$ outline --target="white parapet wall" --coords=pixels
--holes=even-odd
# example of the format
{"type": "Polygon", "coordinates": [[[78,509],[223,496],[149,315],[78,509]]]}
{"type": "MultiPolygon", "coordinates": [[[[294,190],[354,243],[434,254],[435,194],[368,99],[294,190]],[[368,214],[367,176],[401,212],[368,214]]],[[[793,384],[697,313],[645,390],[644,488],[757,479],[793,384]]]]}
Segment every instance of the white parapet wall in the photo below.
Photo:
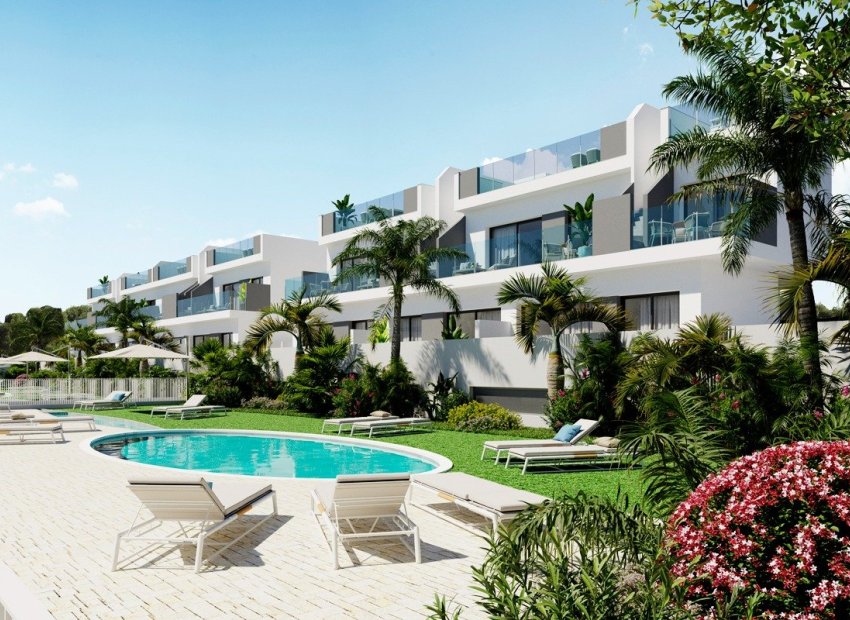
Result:
{"type": "Polygon", "coordinates": [[[53,616],[49,613],[44,605],[8,567],[0,562],[0,620],[53,620],[53,616]]]}

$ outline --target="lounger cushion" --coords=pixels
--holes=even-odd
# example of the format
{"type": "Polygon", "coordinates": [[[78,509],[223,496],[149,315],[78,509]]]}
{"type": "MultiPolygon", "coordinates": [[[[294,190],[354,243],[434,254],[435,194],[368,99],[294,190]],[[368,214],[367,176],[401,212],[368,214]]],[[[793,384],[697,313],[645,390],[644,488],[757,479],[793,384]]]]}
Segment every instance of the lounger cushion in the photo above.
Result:
{"type": "Polygon", "coordinates": [[[33,416],[25,414],[26,413],[20,412],[16,412],[9,415],[10,419],[15,420],[25,420],[33,416]]]}
{"type": "Polygon", "coordinates": [[[227,517],[238,512],[272,491],[272,485],[259,483],[245,482],[216,481],[214,484],[213,492],[223,507],[223,512],[227,517]]]}
{"type": "Polygon", "coordinates": [[[620,442],[618,438],[608,436],[604,436],[598,438],[593,441],[593,444],[599,446],[607,448],[615,448],[619,446],[620,442]]]}
{"type": "Polygon", "coordinates": [[[545,447],[516,448],[510,450],[510,455],[522,458],[541,456],[571,458],[586,458],[609,455],[618,453],[616,449],[590,445],[583,445],[581,446],[545,447]]]}
{"type": "Polygon", "coordinates": [[[381,410],[375,410],[369,414],[369,417],[380,418],[389,418],[394,416],[389,412],[381,410]]]}
{"type": "Polygon", "coordinates": [[[123,392],[116,392],[111,395],[111,400],[115,402],[120,402],[124,397],[125,393],[123,392]]]}
{"type": "Polygon", "coordinates": [[[558,431],[554,437],[554,439],[562,442],[569,443],[583,430],[581,425],[575,424],[573,425],[565,425],[558,431]]]}
{"type": "Polygon", "coordinates": [[[452,472],[441,474],[429,474],[416,477],[418,483],[462,500],[470,501],[503,514],[521,511],[531,505],[539,504],[549,499],[541,495],[517,489],[460,472],[452,472]]]}

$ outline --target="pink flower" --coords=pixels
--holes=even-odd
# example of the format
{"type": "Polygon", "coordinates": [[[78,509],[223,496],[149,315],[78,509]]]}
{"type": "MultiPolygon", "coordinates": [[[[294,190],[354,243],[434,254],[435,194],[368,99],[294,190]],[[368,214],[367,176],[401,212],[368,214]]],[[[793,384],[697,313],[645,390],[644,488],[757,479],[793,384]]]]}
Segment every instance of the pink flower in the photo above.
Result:
{"type": "Polygon", "coordinates": [[[731,406],[733,410],[738,410],[740,407],[740,401],[737,399],[736,399],[732,402],[731,406]]]}
{"type": "Polygon", "coordinates": [[[820,410],[817,409],[813,411],[813,415],[816,419],[820,420],[824,417],[824,413],[820,410]]]}
{"type": "Polygon", "coordinates": [[[560,397],[564,397],[565,395],[565,391],[563,390],[558,390],[558,396],[560,397]]]}
{"type": "Polygon", "coordinates": [[[583,380],[587,379],[590,375],[590,373],[589,369],[585,368],[580,371],[579,376],[582,380],[583,380]]]}
{"type": "Polygon", "coordinates": [[[715,374],[714,376],[714,380],[717,384],[718,383],[720,382],[722,378],[720,374],[715,374]]]}
{"type": "Polygon", "coordinates": [[[840,392],[841,396],[845,398],[850,397],[850,385],[845,385],[841,387],[840,392]]]}

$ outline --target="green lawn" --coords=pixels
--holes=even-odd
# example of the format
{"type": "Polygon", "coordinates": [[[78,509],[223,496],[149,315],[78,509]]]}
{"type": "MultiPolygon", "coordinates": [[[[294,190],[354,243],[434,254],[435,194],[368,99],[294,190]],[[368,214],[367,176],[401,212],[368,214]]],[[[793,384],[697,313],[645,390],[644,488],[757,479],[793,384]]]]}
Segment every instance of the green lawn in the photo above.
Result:
{"type": "MultiPolygon", "coordinates": [[[[481,433],[467,433],[437,428],[432,431],[419,431],[376,438],[381,441],[424,449],[443,455],[453,462],[455,471],[460,471],[519,488],[550,496],[575,493],[582,490],[593,494],[615,496],[619,488],[634,499],[640,498],[640,484],[637,472],[625,470],[585,470],[555,473],[534,473],[522,475],[519,468],[506,469],[491,462],[479,460],[483,442],[492,439],[506,439],[507,432],[481,433]]],[[[264,412],[252,410],[235,410],[224,416],[201,418],[182,421],[149,416],[150,409],[102,410],[101,414],[149,423],[165,428],[202,428],[245,429],[316,433],[320,431],[323,420],[300,415],[281,415],[276,412],[264,412]]],[[[543,429],[525,429],[509,434],[527,437],[551,437],[550,431],[543,429]]]]}

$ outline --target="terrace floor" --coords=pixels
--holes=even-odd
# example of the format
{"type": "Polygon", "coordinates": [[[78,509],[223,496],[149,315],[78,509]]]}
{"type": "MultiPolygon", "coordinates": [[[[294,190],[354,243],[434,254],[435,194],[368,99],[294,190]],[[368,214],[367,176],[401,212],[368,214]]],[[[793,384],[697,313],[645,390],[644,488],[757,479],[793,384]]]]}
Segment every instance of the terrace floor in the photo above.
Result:
{"type": "MultiPolygon", "coordinates": [[[[0,558],[33,592],[56,618],[302,618],[421,618],[427,616],[426,606],[440,592],[466,608],[464,619],[484,617],[474,604],[470,566],[481,564],[483,540],[413,506],[411,516],[421,529],[423,564],[417,565],[408,551],[394,540],[358,544],[354,551],[361,564],[355,566],[347,554],[340,552],[341,570],[330,569],[330,550],[310,512],[309,481],[271,479],[278,494],[279,516],[218,557],[199,574],[192,572],[193,549],[163,548],[116,572],[109,571],[116,532],[129,526],[140,504],[125,487],[128,477],[151,470],[129,462],[95,456],[81,449],[81,443],[96,435],[121,430],[105,427],[99,432],[66,432],[67,444],[0,444],[0,523],[4,523],[0,546],[0,558]]],[[[238,532],[238,524],[221,532],[231,535],[238,532]]],[[[219,477],[214,474],[204,475],[213,481],[219,477]]]]}

